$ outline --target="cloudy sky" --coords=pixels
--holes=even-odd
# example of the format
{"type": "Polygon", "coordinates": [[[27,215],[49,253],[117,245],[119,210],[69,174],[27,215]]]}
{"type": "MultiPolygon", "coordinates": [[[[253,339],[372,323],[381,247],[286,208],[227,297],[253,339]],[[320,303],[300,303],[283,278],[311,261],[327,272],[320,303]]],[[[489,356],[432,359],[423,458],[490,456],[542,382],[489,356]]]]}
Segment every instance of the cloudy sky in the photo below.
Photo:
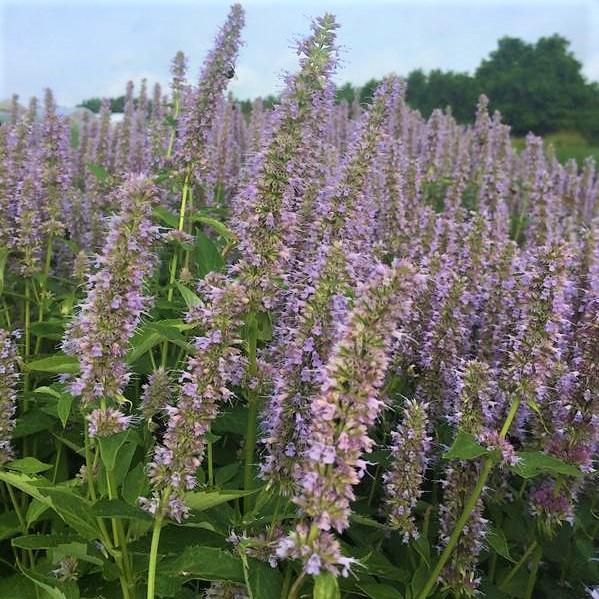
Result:
{"type": "MultiPolygon", "coordinates": [[[[241,98],[277,92],[280,88],[280,73],[294,68],[296,58],[293,48],[294,41],[308,30],[310,18],[328,10],[336,15],[341,25],[339,40],[342,47],[342,64],[337,77],[338,82],[352,81],[357,84],[392,71],[404,74],[417,67],[473,71],[483,57],[496,47],[496,40],[503,35],[517,36],[529,41],[557,32],[572,40],[572,49],[584,66],[584,72],[590,79],[599,80],[599,0],[242,0],[247,16],[243,48],[231,90],[241,98]]],[[[227,14],[229,1],[219,0],[0,0],[0,100],[15,92],[23,98],[40,94],[45,86],[52,87],[61,105],[70,106],[90,97],[122,94],[128,79],[167,83],[170,58],[181,48],[190,58],[190,73],[195,77],[216,30],[227,14]]]]}

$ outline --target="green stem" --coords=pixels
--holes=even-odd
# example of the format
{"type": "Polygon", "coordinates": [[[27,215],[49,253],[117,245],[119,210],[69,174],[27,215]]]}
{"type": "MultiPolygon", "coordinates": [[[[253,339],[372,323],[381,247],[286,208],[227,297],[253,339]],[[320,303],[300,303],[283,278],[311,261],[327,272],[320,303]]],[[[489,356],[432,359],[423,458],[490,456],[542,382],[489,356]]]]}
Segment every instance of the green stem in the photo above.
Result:
{"type": "MultiPolygon", "coordinates": [[[[483,460],[483,466],[479,478],[475,487],[465,503],[464,508],[460,516],[455,525],[455,528],[422,590],[416,599],[426,599],[436,585],[439,576],[445,565],[449,559],[459,539],[464,528],[468,522],[470,516],[483,492],[485,485],[494,465],[494,460],[488,457],[483,460]]],[[[502,440],[506,436],[515,417],[520,404],[520,399],[516,396],[512,402],[505,421],[500,433],[502,440]]]]}
{"type": "Polygon", "coordinates": [[[287,564],[283,581],[280,599],[288,599],[288,594],[289,586],[291,582],[291,565],[287,564]]]}
{"type": "Polygon", "coordinates": [[[476,485],[466,502],[463,510],[456,524],[453,532],[448,542],[440,556],[423,589],[417,599],[425,599],[436,584],[439,576],[445,565],[449,559],[474,508],[480,497],[493,466],[493,460],[487,457],[483,463],[483,467],[476,485]]]}
{"type": "Polygon", "coordinates": [[[214,481],[213,460],[213,445],[211,441],[207,441],[207,451],[208,473],[208,485],[211,489],[214,485],[214,481]]]}
{"type": "Polygon", "coordinates": [[[156,569],[159,543],[163,522],[162,517],[158,517],[155,519],[152,536],[149,559],[147,587],[147,599],[154,599],[155,593],[156,569]]]}
{"type": "MultiPolygon", "coordinates": [[[[25,306],[24,308],[25,312],[24,316],[25,340],[25,360],[28,361],[31,353],[31,335],[30,331],[31,321],[31,297],[30,282],[27,278],[25,282],[25,306]]],[[[24,391],[28,392],[29,386],[29,375],[27,370],[24,376],[24,391]]],[[[29,407],[29,402],[26,398],[24,405],[25,411],[28,411],[29,407]]]]}
{"type": "MultiPolygon", "coordinates": [[[[246,491],[251,489],[253,485],[253,476],[254,454],[256,440],[259,396],[255,389],[248,389],[248,422],[245,440],[244,488],[246,491]]],[[[248,329],[248,373],[250,381],[254,378],[257,373],[257,321],[255,315],[251,315],[248,319],[247,325],[248,329]]],[[[252,497],[248,495],[244,497],[244,508],[247,513],[251,509],[252,501],[252,497]]]]}
{"type": "Polygon", "coordinates": [[[303,583],[306,574],[302,572],[295,581],[290,590],[287,599],[297,599],[303,583]]]}
{"type": "MultiPolygon", "coordinates": [[[[14,507],[17,518],[19,521],[22,535],[27,535],[27,526],[25,520],[23,516],[13,489],[11,485],[7,484],[6,486],[12,503],[14,507]]],[[[35,567],[35,560],[32,549],[28,549],[27,554],[29,558],[31,568],[35,567]]]]}
{"type": "Polygon", "coordinates": [[[530,574],[528,578],[527,586],[525,594],[523,599],[532,599],[537,577],[540,562],[542,553],[541,547],[537,546],[533,559],[530,574]]]}
{"type": "MultiPolygon", "coordinates": [[[[52,253],[53,236],[50,235],[48,242],[43,273],[40,286],[40,293],[38,313],[38,322],[43,322],[44,316],[44,304],[46,292],[47,280],[49,275],[52,253]]],[[[41,347],[42,336],[37,336],[34,355],[38,354],[41,347]]]]}
{"type": "MultiPolygon", "coordinates": [[[[187,201],[190,189],[190,175],[187,174],[184,181],[182,191],[179,215],[178,227],[178,231],[182,231],[184,230],[187,201]]],[[[178,256],[178,252],[175,250],[172,257],[169,270],[170,270],[170,274],[167,298],[170,303],[172,301],[174,294],[174,286],[177,270],[178,256]]]]}
{"type": "Polygon", "coordinates": [[[507,575],[501,582],[499,585],[500,589],[504,588],[510,583],[513,578],[530,557],[537,547],[538,543],[535,539],[527,549],[521,558],[510,571],[507,575]]]}

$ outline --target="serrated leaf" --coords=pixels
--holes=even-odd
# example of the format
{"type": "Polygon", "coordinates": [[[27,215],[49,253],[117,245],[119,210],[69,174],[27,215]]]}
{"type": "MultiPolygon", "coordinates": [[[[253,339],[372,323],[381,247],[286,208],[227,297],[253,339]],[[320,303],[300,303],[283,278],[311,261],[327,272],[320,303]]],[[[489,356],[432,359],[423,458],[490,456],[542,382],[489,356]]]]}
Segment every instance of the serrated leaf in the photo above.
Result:
{"type": "Polygon", "coordinates": [[[82,497],[78,496],[72,490],[62,487],[60,488],[47,488],[43,489],[44,493],[49,497],[54,510],[64,521],[84,538],[88,540],[98,539],[100,536],[99,530],[93,513],[91,504],[82,497]]]}
{"type": "Polygon", "coordinates": [[[42,502],[36,499],[32,499],[28,506],[25,518],[28,530],[50,507],[49,505],[42,502]]]}
{"type": "Polygon", "coordinates": [[[356,582],[357,586],[371,599],[402,599],[402,596],[397,589],[386,584],[380,583],[356,582]]]}
{"type": "Polygon", "coordinates": [[[323,572],[315,576],[314,576],[313,599],[340,599],[341,595],[337,578],[329,572],[323,572]]]}
{"type": "Polygon", "coordinates": [[[484,446],[480,445],[472,435],[461,430],[457,434],[455,439],[452,445],[443,456],[444,458],[449,460],[453,459],[468,460],[475,459],[483,455],[489,454],[488,450],[484,446]]]}
{"type": "Polygon", "coordinates": [[[350,522],[360,525],[383,530],[386,530],[387,528],[385,525],[378,522],[373,519],[358,513],[353,513],[350,517],[350,522]]]}
{"type": "Polygon", "coordinates": [[[200,214],[197,214],[192,217],[193,222],[198,222],[209,226],[215,230],[220,236],[227,240],[231,240],[235,237],[233,233],[225,224],[218,220],[214,218],[200,214]]]}
{"type": "Polygon", "coordinates": [[[40,550],[51,549],[61,545],[83,540],[79,536],[72,534],[49,534],[45,535],[41,534],[31,534],[17,537],[12,539],[12,545],[15,547],[25,549],[40,550]]]}
{"type": "Polygon", "coordinates": [[[207,274],[214,271],[221,271],[225,264],[224,260],[216,244],[207,236],[199,231],[196,235],[194,245],[194,257],[199,277],[202,278],[207,274]]]}
{"type": "Polygon", "coordinates": [[[193,579],[227,581],[241,583],[245,583],[242,560],[226,551],[212,547],[202,546],[193,546],[185,548],[180,556],[162,562],[159,567],[159,575],[175,575],[193,579]]]}
{"type": "Polygon", "coordinates": [[[53,468],[53,465],[44,463],[33,457],[25,457],[25,458],[14,460],[8,463],[6,467],[10,470],[28,474],[36,474],[47,471],[53,468]]]}
{"type": "Polygon", "coordinates": [[[129,431],[122,431],[122,432],[111,435],[107,437],[99,437],[98,441],[100,449],[101,458],[106,470],[110,472],[114,470],[118,453],[123,444],[127,441],[129,435],[129,431]]]}
{"type": "Polygon", "coordinates": [[[28,370],[33,371],[46,372],[58,374],[77,374],[79,371],[79,361],[75,356],[71,356],[61,353],[56,353],[54,355],[27,363],[25,366],[28,370]]]}
{"type": "Polygon", "coordinates": [[[278,569],[271,567],[265,563],[254,559],[248,559],[245,571],[246,583],[251,599],[279,599],[281,595],[282,585],[282,577],[278,569]]]}
{"type": "Polygon", "coordinates": [[[120,500],[116,500],[100,500],[93,505],[93,511],[95,516],[99,518],[118,518],[130,520],[137,520],[147,522],[152,522],[153,520],[152,516],[148,513],[141,509],[133,506],[120,500]]]}
{"type": "Polygon", "coordinates": [[[491,528],[486,535],[486,540],[490,547],[499,555],[510,561],[514,562],[510,554],[508,544],[505,535],[501,529],[491,528]]]}
{"type": "Polygon", "coordinates": [[[154,330],[144,327],[132,337],[131,348],[126,357],[127,363],[131,364],[135,362],[156,345],[160,343],[161,339],[160,335],[154,330]]]}
{"type": "Polygon", "coordinates": [[[560,459],[542,452],[528,451],[523,451],[517,453],[519,461],[512,467],[512,471],[523,478],[528,479],[544,474],[559,474],[569,476],[578,477],[583,476],[582,470],[560,459]]]}
{"type": "Polygon", "coordinates": [[[21,572],[37,586],[45,591],[50,599],[73,599],[74,597],[78,597],[78,593],[73,591],[73,586],[76,589],[75,583],[60,585],[67,588],[71,591],[68,595],[56,586],[55,585],[59,584],[56,579],[48,576],[44,576],[36,571],[21,567],[21,572]]]}
{"type": "Polygon", "coordinates": [[[17,514],[13,511],[8,511],[0,514],[0,541],[11,537],[15,534],[21,532],[21,528],[17,514]]]}
{"type": "Polygon", "coordinates": [[[129,505],[137,505],[138,498],[143,495],[143,491],[147,481],[143,464],[137,464],[126,476],[122,488],[122,497],[129,505]]]}
{"type": "Polygon", "coordinates": [[[51,430],[55,424],[55,419],[36,409],[33,409],[25,413],[19,418],[18,418],[12,434],[12,439],[17,439],[38,433],[38,432],[51,430]]]}
{"type": "Polygon", "coordinates": [[[41,493],[40,487],[42,482],[48,483],[48,481],[44,479],[41,480],[22,473],[0,471],[0,480],[18,489],[28,495],[49,506],[51,505],[50,500],[41,493]]]}
{"type": "Polygon", "coordinates": [[[168,226],[176,229],[178,226],[178,216],[170,211],[166,208],[162,206],[158,206],[153,209],[153,215],[158,219],[168,226]]]}
{"type": "Polygon", "coordinates": [[[188,309],[193,307],[199,304],[201,300],[197,294],[187,287],[176,281],[177,290],[178,289],[188,309]]]}

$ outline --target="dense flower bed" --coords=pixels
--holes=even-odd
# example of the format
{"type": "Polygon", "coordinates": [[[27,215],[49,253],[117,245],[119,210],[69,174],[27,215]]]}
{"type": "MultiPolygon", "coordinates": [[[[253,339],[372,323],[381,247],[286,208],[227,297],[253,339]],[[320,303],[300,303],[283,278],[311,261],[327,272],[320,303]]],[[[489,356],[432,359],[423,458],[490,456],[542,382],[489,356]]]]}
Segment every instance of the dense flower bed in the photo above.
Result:
{"type": "Polygon", "coordinates": [[[105,598],[333,598],[520,597],[581,598],[599,582],[594,545],[599,527],[593,464],[597,450],[599,375],[599,185],[593,162],[560,164],[540,138],[530,135],[521,154],[511,147],[509,129],[481,96],[472,128],[458,125],[447,110],[436,110],[427,121],[404,103],[405,84],[393,75],[383,81],[369,106],[335,104],[331,78],[338,65],[335,19],[329,14],[313,21],[311,35],[298,44],[299,70],[286,76],[280,102],[270,111],[255,101],[249,119],[225,93],[240,47],[244,12],[234,5],[195,84],[188,82],[184,54],[174,57],[170,92],[128,86],[124,118],[113,123],[106,101],[98,117],[87,117],[79,127],[58,115],[50,90],[40,112],[34,99],[23,113],[15,100],[12,120],[0,128],[0,477],[0,597],[105,598]]]}

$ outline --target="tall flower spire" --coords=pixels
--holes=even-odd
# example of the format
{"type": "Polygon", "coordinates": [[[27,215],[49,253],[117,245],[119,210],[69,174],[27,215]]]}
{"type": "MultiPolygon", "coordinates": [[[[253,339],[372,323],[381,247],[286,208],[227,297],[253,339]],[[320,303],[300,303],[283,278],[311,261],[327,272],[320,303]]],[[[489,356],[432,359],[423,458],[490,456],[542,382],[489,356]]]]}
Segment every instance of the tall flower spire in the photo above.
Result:
{"type": "Polygon", "coordinates": [[[90,410],[103,398],[117,404],[129,377],[124,357],[129,349],[128,343],[149,303],[144,291],[145,281],[152,271],[155,263],[152,247],[157,238],[157,229],[151,223],[152,208],[157,199],[155,190],[149,180],[142,176],[131,176],[117,192],[120,212],[111,219],[108,234],[101,254],[97,257],[96,264],[97,270],[88,277],[86,295],[67,331],[63,344],[65,352],[79,358],[80,373],[71,383],[71,392],[81,397],[83,405],[90,410]]]}

